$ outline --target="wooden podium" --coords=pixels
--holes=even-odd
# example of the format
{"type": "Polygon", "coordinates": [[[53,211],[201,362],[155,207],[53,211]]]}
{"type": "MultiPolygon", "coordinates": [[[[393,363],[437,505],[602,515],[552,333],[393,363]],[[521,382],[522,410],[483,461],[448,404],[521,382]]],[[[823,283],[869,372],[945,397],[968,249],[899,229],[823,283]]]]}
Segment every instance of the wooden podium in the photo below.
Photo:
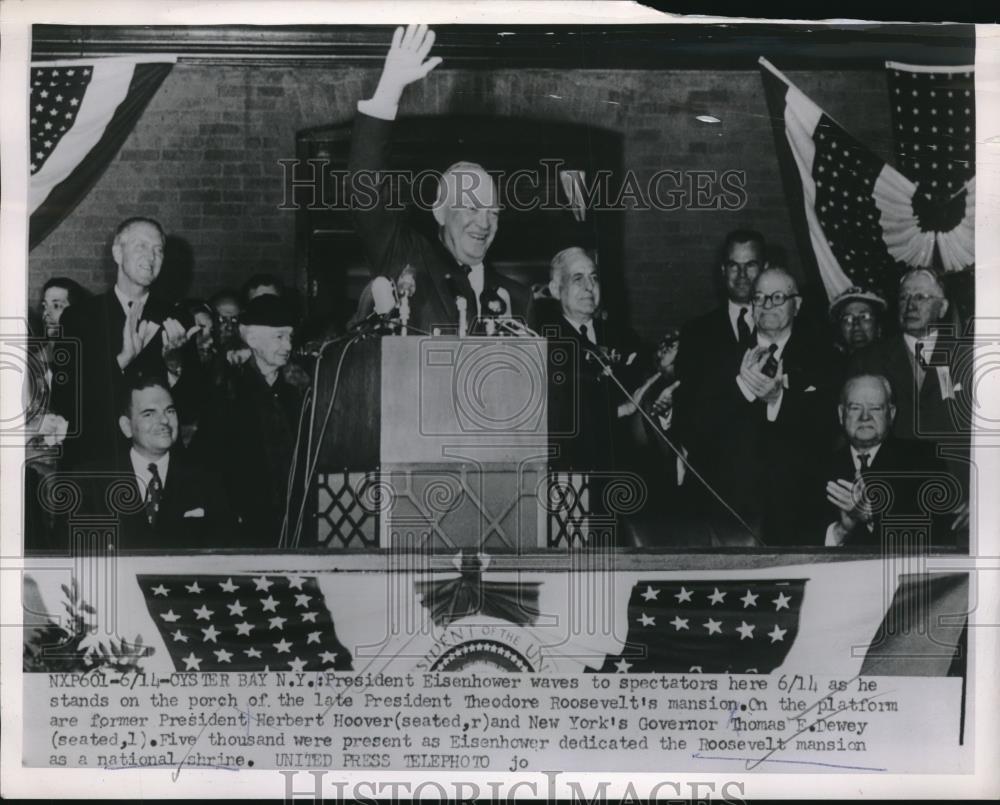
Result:
{"type": "Polygon", "coordinates": [[[516,553],[550,546],[553,529],[566,528],[557,521],[580,509],[580,500],[567,509],[564,495],[555,494],[548,464],[551,449],[549,408],[551,392],[572,381],[565,368],[577,358],[565,343],[532,338],[384,337],[369,336],[329,348],[321,357],[312,416],[302,437],[311,447],[317,465],[311,485],[316,506],[304,528],[303,543],[338,550],[392,548],[433,550],[442,553],[516,553]]]}

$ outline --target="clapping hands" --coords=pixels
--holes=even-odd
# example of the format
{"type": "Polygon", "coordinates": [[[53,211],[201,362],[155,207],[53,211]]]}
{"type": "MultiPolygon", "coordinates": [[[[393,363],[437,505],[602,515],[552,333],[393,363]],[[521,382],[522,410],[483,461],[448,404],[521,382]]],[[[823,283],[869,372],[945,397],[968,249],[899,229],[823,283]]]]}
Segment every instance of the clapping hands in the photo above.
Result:
{"type": "Polygon", "coordinates": [[[783,367],[782,362],[778,360],[778,370],[773,378],[764,373],[763,368],[770,355],[767,349],[759,347],[755,347],[746,351],[740,366],[739,377],[751,394],[758,399],[773,403],[781,393],[783,388],[783,367]]]}

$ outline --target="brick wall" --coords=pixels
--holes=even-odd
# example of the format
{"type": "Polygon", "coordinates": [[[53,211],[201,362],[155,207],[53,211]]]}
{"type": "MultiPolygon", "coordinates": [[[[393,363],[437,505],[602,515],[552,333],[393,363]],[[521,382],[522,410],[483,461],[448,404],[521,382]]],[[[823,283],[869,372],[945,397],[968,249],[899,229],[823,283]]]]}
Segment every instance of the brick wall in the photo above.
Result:
{"type": "MultiPolygon", "coordinates": [[[[114,279],[108,239],[116,223],[128,215],[145,214],[159,218],[171,234],[168,246],[169,271],[176,289],[202,297],[225,285],[239,285],[252,271],[274,271],[294,285],[294,212],[277,210],[284,194],[279,159],[294,157],[296,131],[351,120],[355,102],[375,88],[376,69],[316,67],[245,67],[178,64],[163,84],[120,152],[89,195],[29,257],[29,292],[33,301],[48,277],[67,274],[95,291],[106,287],[114,279]]],[[[792,270],[799,269],[759,73],[746,71],[597,71],[507,70],[496,72],[439,70],[407,93],[400,113],[464,113],[516,115],[584,123],[624,132],[624,161],[642,180],[657,170],[745,170],[748,205],[740,211],[631,211],[626,214],[624,280],[635,329],[646,338],[715,304],[716,286],[712,270],[719,241],[727,230],[743,225],[758,228],[787,253],[792,270]],[[693,118],[701,111],[722,118],[722,125],[704,125],[693,118]]],[[[836,119],[884,157],[890,150],[890,127],[884,75],[877,71],[834,73],[791,73],[789,77],[836,119]]]]}

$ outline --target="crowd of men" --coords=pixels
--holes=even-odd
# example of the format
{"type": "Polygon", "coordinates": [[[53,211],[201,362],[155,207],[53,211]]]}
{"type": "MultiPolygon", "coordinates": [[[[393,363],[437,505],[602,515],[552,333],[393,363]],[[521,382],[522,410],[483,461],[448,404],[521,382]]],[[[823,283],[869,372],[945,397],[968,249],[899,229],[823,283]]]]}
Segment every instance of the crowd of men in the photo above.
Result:
{"type": "MultiPolygon", "coordinates": [[[[574,344],[579,355],[569,392],[552,390],[549,408],[553,472],[637,474],[647,487],[647,504],[619,528],[621,544],[644,546],[838,546],[964,545],[967,539],[969,476],[969,396],[957,378],[949,304],[942,281],[928,268],[903,273],[894,306],[872,289],[848,288],[830,303],[828,327],[811,326],[801,314],[804,300],[792,272],[769,262],[765,237],[747,228],[724,236],[717,272],[726,297],[716,309],[667,331],[650,355],[627,326],[603,314],[599,271],[592,254],[574,245],[552,256],[549,284],[531,290],[492,268],[487,255],[500,223],[496,189],[482,166],[460,161],[442,176],[434,212],[439,237],[430,239],[411,227],[406,213],[379,197],[355,217],[373,275],[387,277],[412,311],[408,322],[418,334],[468,321],[472,335],[499,303],[504,317],[522,322],[533,332],[574,344]]],[[[158,221],[133,217],[118,225],[111,247],[117,274],[112,288],[90,298],[70,280],[50,280],[43,290],[42,311],[47,333],[79,344],[78,357],[54,373],[51,350],[40,350],[46,404],[35,413],[64,419],[66,432],[57,462],[46,458],[29,471],[26,499],[27,547],[66,549],[67,533],[46,506],[45,473],[78,482],[87,513],[104,514],[114,500],[121,521],[116,546],[125,549],[276,548],[287,519],[308,371],[292,359],[299,317],[279,279],[253,276],[241,292],[221,291],[208,300],[173,304],[157,292],[166,239],[158,221]],[[130,495],[111,495],[108,484],[124,479],[130,495]]],[[[377,171],[389,164],[393,121],[404,88],[434,69],[433,33],[415,25],[396,32],[376,93],[358,104],[349,165],[352,171],[377,171]]]]}

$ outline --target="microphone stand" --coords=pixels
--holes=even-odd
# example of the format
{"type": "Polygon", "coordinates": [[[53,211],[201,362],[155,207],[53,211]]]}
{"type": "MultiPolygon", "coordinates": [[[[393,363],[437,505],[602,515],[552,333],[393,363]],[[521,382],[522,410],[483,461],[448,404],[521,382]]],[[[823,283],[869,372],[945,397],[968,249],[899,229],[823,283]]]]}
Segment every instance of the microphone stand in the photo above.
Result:
{"type": "Polygon", "coordinates": [[[669,438],[658,423],[643,409],[640,403],[615,375],[610,365],[597,350],[587,352],[601,366],[603,374],[609,377],[612,381],[635,407],[637,411],[652,428],[657,435],[671,450],[687,469],[739,523],[753,539],[757,547],[766,547],[764,543],[751,527],[722,497],[701,474],[697,471],[684,454],[669,438]]]}

